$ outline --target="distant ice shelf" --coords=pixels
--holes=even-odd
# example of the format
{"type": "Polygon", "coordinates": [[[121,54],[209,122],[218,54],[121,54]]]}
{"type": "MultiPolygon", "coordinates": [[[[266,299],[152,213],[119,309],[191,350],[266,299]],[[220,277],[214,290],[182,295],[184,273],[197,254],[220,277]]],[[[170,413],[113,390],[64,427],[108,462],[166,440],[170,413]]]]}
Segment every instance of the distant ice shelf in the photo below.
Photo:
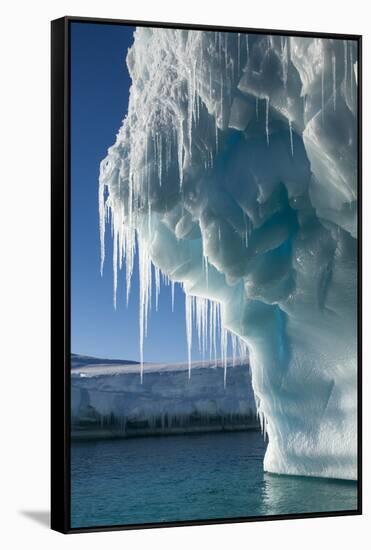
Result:
{"type": "Polygon", "coordinates": [[[224,366],[220,362],[206,361],[194,363],[192,378],[188,379],[188,363],[174,364],[145,364],[143,384],[140,380],[140,365],[93,358],[81,358],[75,355],[73,358],[71,375],[72,417],[72,435],[73,439],[175,434],[180,433],[216,431],[233,431],[259,428],[249,366],[238,362],[234,365],[228,360],[227,372],[228,382],[224,388],[224,366]]]}

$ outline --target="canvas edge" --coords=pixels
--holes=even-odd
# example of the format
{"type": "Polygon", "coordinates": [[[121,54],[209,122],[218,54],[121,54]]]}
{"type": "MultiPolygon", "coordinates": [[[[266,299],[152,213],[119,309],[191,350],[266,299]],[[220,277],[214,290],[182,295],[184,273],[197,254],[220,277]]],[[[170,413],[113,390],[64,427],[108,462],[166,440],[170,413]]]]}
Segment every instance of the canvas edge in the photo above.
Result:
{"type": "Polygon", "coordinates": [[[64,533],[68,532],[70,525],[70,505],[69,414],[70,392],[69,367],[70,329],[70,305],[69,198],[69,99],[68,85],[69,81],[68,68],[68,23],[66,17],[51,22],[51,528],[64,533]]]}

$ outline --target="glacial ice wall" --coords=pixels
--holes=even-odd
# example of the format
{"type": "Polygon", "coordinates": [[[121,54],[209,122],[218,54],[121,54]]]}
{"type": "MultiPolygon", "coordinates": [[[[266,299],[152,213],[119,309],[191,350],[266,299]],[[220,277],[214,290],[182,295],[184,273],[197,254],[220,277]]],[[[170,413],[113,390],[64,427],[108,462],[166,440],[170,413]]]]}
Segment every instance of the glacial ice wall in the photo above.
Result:
{"type": "Polygon", "coordinates": [[[71,393],[72,437],[78,438],[115,436],[120,437],[127,437],[139,435],[159,435],[189,432],[228,431],[259,428],[249,366],[245,361],[227,361],[228,383],[224,388],[224,366],[221,361],[208,360],[193,362],[191,380],[187,375],[188,367],[187,363],[169,364],[144,363],[144,378],[141,384],[139,373],[140,365],[117,361],[112,362],[101,359],[73,356],[72,364],[79,364],[71,370],[71,393]]]}
{"type": "Polygon", "coordinates": [[[140,340],[141,360],[153,285],[157,300],[162,278],[182,284],[185,292],[189,367],[193,320],[197,320],[198,336],[202,348],[216,349],[219,342],[225,362],[227,335],[232,335],[233,348],[248,346],[258,413],[269,441],[263,467],[269,472],[356,479],[356,451],[357,352],[356,348],[357,168],[357,43],[349,40],[270,36],[253,34],[138,28],[126,60],[132,80],[127,117],[101,166],[99,196],[102,270],[106,223],[110,222],[113,241],[114,295],[116,301],[118,271],[125,265],[127,295],[129,291],[134,259],[138,253],[140,273],[140,340]]]}

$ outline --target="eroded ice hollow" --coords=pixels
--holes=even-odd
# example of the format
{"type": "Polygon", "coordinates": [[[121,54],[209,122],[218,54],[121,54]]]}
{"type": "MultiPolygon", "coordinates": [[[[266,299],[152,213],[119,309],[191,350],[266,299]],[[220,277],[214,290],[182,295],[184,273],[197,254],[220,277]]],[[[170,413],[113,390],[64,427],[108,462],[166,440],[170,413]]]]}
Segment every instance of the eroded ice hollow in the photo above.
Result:
{"type": "Polygon", "coordinates": [[[264,461],[265,470],[278,473],[356,479],[356,444],[357,358],[356,341],[357,159],[357,44],[352,41],[230,33],[139,28],[126,58],[132,81],[127,116],[101,167],[99,196],[102,266],[104,261],[105,226],[108,221],[112,227],[115,295],[119,268],[124,267],[128,294],[135,253],[139,255],[140,281],[141,360],[153,285],[158,295],[161,277],[182,284],[186,295],[187,336],[190,351],[194,316],[204,345],[211,348],[220,342],[223,357],[228,333],[249,349],[253,388],[263,429],[267,431],[269,443],[264,461]]]}

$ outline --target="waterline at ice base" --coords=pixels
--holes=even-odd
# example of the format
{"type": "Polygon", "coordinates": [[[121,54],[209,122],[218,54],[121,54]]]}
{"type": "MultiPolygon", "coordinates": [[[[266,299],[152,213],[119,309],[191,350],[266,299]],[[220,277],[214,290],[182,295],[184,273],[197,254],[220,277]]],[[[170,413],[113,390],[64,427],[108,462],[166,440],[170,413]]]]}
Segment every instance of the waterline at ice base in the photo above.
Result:
{"type": "Polygon", "coordinates": [[[222,360],[227,361],[227,341],[230,337],[235,352],[248,349],[254,393],[261,425],[269,440],[263,466],[267,472],[357,480],[357,80],[357,43],[344,40],[272,36],[237,33],[138,28],[126,61],[132,80],[128,111],[115,142],[101,166],[99,198],[102,265],[103,270],[106,223],[111,225],[113,243],[114,293],[116,301],[117,278],[122,270],[128,295],[135,255],[139,255],[140,281],[140,337],[141,361],[145,361],[146,322],[152,302],[156,304],[163,279],[183,286],[185,294],[190,377],[192,338],[198,338],[207,355],[220,347],[222,360]],[[198,334],[192,335],[193,319],[197,320],[198,334]]]}

